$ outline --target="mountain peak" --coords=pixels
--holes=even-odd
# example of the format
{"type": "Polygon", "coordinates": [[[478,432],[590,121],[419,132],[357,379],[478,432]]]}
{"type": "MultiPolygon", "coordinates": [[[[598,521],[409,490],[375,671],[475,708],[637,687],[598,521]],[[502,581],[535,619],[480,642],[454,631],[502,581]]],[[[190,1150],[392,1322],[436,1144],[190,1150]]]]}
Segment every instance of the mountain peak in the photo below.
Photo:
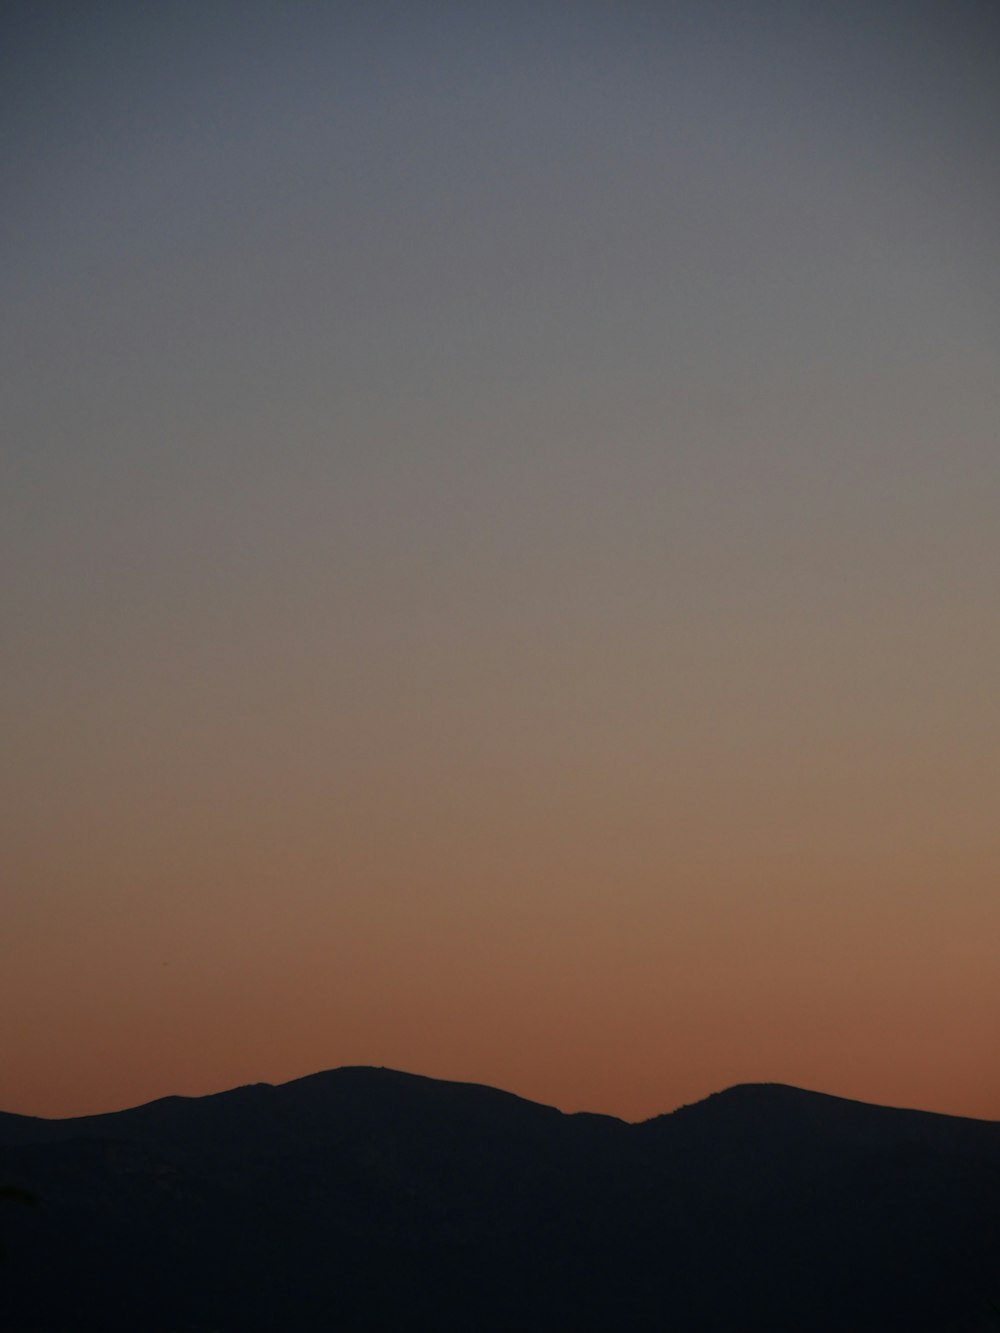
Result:
{"type": "Polygon", "coordinates": [[[203,1098],[169,1098],[110,1115],[58,1122],[0,1115],[0,1180],[30,1192],[44,1205],[8,1221],[4,1304],[13,1326],[84,1331],[234,1328],[259,1333],[278,1327],[363,1329],[409,1327],[482,1331],[672,1327],[769,1333],[776,1329],[971,1329],[995,1275],[994,1237],[1000,1230],[1000,1125],[880,1108],[779,1084],[741,1084],[639,1126],[601,1116],[569,1115],[483,1085],[448,1082],[385,1068],[343,1067],[277,1085],[252,1084],[203,1098]]]}

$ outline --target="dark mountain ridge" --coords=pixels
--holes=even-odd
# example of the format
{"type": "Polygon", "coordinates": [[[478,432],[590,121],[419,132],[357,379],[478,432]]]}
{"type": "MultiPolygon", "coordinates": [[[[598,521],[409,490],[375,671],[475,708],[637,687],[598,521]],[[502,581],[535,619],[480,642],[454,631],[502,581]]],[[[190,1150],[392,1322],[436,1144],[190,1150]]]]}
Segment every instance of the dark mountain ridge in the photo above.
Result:
{"type": "Polygon", "coordinates": [[[563,1113],[495,1089],[370,1068],[342,1068],[279,1085],[255,1084],[203,1098],[170,1097],[111,1114],[54,1121],[0,1113],[0,1180],[36,1194],[37,1208],[5,1207],[4,1317],[14,1330],[482,1329],[882,1330],[1000,1330],[1000,1124],[873,1106],[780,1085],[743,1085],[635,1126],[608,1116],[563,1113]]]}

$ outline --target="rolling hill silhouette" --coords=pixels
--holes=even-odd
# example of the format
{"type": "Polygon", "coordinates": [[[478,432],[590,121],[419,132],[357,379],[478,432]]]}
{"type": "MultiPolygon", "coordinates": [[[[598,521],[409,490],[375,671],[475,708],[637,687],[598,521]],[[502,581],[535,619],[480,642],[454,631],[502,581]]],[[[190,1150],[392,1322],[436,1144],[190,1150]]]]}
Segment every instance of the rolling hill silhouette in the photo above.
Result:
{"type": "Polygon", "coordinates": [[[384,1069],[343,1068],[277,1086],[258,1084],[203,1098],[171,1097],[118,1113],[55,1122],[0,1113],[0,1181],[38,1196],[37,1208],[3,1208],[2,1319],[11,1330],[54,1333],[64,1330],[406,1330],[733,1330],[954,1331],[1000,1330],[1000,1124],[877,1107],[778,1085],[744,1085],[638,1125],[592,1114],[568,1115],[491,1088],[438,1081],[384,1069]]]}

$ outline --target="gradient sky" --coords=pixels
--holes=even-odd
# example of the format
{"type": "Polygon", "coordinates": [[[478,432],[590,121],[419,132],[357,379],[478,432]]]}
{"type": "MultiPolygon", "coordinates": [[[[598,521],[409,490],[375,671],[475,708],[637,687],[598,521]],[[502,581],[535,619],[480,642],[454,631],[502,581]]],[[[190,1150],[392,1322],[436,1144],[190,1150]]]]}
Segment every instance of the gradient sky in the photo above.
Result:
{"type": "Polygon", "coordinates": [[[361,1062],[492,1084],[562,1107],[647,1117],[739,1081],[776,1080],[876,1101],[1000,1119],[1000,18],[990,3],[272,3],[14,4],[4,7],[0,107],[4,639],[0,1108],[46,1115],[85,1113],[361,1062]]]}

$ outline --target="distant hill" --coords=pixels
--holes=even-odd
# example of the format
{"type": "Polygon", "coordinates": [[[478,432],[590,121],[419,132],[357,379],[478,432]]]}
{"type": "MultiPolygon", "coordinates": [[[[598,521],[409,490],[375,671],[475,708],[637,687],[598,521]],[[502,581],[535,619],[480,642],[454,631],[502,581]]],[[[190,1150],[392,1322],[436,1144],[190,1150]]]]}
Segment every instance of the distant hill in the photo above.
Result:
{"type": "Polygon", "coordinates": [[[0,1324],[14,1333],[311,1330],[409,1330],[523,1333],[632,1330],[839,1333],[1000,1333],[1000,1124],[871,1106],[778,1085],[744,1085],[639,1125],[590,1114],[567,1115],[494,1089],[433,1080],[383,1069],[343,1068],[277,1086],[258,1084],[198,1099],[171,1097],[119,1113],[57,1121],[0,1114],[0,1184],[33,1191],[37,1207],[1,1200],[0,1324]]]}

